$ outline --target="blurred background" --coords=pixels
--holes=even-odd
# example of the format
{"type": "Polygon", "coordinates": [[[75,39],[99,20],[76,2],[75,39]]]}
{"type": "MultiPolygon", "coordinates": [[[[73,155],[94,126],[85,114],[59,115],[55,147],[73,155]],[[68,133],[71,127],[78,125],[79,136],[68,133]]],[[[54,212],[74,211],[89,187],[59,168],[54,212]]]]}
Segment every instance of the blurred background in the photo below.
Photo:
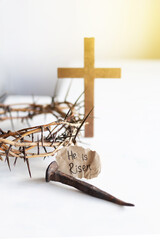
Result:
{"type": "Polygon", "coordinates": [[[0,0],[0,86],[1,92],[6,90],[11,94],[25,94],[52,95],[57,77],[57,67],[83,67],[83,37],[95,37],[95,65],[101,67],[101,62],[118,61],[118,63],[125,59],[160,59],[160,0],[66,0],[0,0]]]}

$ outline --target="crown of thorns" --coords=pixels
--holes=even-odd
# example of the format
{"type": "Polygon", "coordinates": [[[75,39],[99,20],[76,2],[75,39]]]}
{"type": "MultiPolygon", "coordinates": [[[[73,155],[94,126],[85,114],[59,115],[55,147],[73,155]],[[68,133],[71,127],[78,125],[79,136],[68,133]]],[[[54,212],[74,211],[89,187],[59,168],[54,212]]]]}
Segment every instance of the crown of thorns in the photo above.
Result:
{"type": "MultiPolygon", "coordinates": [[[[0,129],[0,159],[3,160],[4,158],[8,165],[9,169],[11,169],[10,164],[10,158],[13,157],[14,159],[14,166],[16,163],[18,158],[22,158],[27,165],[28,171],[31,177],[31,172],[29,164],[29,158],[53,156],[61,147],[68,146],[72,144],[76,144],[76,138],[79,133],[82,126],[86,120],[90,113],[87,116],[83,117],[83,114],[80,114],[80,108],[82,108],[83,101],[79,102],[81,96],[73,103],[67,101],[59,102],[52,99],[50,104],[37,104],[34,102],[31,104],[8,104],[0,103],[0,121],[10,120],[13,128],[13,119],[19,119],[28,123],[28,120],[38,115],[43,114],[52,114],[57,120],[48,124],[30,127],[22,129],[17,131],[13,131],[9,130],[6,132],[0,129]]],[[[2,98],[0,96],[0,101],[2,98]]]]}

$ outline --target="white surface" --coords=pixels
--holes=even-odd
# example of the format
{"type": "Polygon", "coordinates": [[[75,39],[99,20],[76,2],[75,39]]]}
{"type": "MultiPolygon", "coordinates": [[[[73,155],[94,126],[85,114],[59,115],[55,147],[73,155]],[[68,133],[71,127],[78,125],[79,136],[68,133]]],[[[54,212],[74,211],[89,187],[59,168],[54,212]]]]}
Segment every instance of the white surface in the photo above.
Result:
{"type": "MultiPolygon", "coordinates": [[[[76,190],[58,183],[46,183],[44,179],[46,167],[54,158],[42,159],[34,159],[30,161],[33,178],[29,179],[26,165],[19,159],[17,166],[12,168],[12,172],[9,171],[6,163],[0,161],[0,237],[69,237],[119,235],[160,234],[160,192],[159,187],[160,177],[159,173],[160,165],[160,71],[159,69],[160,62],[128,62],[122,64],[122,79],[96,79],[95,84],[95,113],[96,117],[95,124],[95,137],[92,139],[82,139],[86,142],[90,144],[90,148],[97,150],[101,157],[102,165],[102,171],[98,178],[88,181],[121,199],[135,204],[135,208],[127,207],[120,207],[114,204],[88,196],[76,190]]],[[[12,97],[6,101],[10,102],[25,101],[24,97],[12,97]]],[[[10,122],[2,122],[1,129],[10,129],[10,122]]],[[[43,117],[34,119],[31,125],[43,122],[43,117]]],[[[22,124],[15,122],[16,129],[21,128],[22,124]]],[[[82,83],[76,80],[76,90],[78,85],[82,83]]],[[[46,121],[48,122],[51,120],[49,116],[46,121]]],[[[74,99],[77,97],[75,93],[74,99]]]]}

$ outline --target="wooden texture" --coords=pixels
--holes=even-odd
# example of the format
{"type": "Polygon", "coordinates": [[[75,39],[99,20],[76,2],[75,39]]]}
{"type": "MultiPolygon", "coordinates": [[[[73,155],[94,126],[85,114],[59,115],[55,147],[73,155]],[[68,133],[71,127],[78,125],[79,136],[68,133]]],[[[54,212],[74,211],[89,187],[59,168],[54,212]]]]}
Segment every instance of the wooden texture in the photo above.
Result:
{"type": "MultiPolygon", "coordinates": [[[[121,76],[121,69],[119,68],[95,68],[94,65],[95,58],[94,55],[94,38],[84,38],[84,68],[58,68],[58,78],[84,78],[85,101],[85,115],[87,115],[90,110],[94,107],[94,79],[97,78],[120,78],[121,76]]],[[[92,111],[87,121],[89,124],[85,125],[85,137],[93,137],[94,133],[94,111],[92,111]]]]}

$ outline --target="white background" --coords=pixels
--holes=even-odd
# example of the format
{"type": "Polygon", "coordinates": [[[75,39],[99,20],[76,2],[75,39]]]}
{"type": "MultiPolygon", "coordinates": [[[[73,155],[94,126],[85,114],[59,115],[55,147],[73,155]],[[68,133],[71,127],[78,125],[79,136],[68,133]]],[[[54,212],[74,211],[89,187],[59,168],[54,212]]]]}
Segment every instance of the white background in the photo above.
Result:
{"type": "MultiPolygon", "coordinates": [[[[160,153],[159,149],[160,133],[160,78],[159,61],[124,61],[116,59],[129,58],[159,58],[159,42],[160,38],[159,29],[159,1],[108,0],[0,0],[0,92],[6,91],[10,94],[25,94],[52,95],[57,77],[57,67],[83,67],[83,37],[95,37],[95,47],[96,67],[122,67],[122,79],[95,79],[95,138],[83,140],[89,144],[91,149],[96,149],[101,156],[102,166],[102,171],[99,177],[90,181],[90,182],[125,201],[133,202],[136,206],[132,208],[123,208],[101,200],[92,198],[72,189],[56,183],[45,183],[44,178],[46,167],[53,159],[49,158],[45,161],[38,159],[31,160],[31,166],[33,178],[29,179],[26,166],[19,160],[17,166],[10,173],[5,162],[0,162],[0,237],[57,237],[111,236],[130,236],[160,234],[160,209],[159,205],[160,199],[159,185],[160,153]]],[[[73,102],[83,90],[83,80],[74,78],[70,98],[73,102]]],[[[65,79],[60,81],[60,95],[62,100],[66,90],[62,83],[70,81],[65,79]]],[[[24,96],[19,98],[15,97],[7,98],[8,103],[27,100],[24,96]]],[[[1,129],[11,129],[10,122],[1,123],[1,129]]],[[[35,125],[44,122],[44,118],[36,118],[31,124],[35,125]]],[[[25,125],[16,122],[17,130],[25,125]]],[[[42,103],[50,99],[41,98],[42,103]]],[[[53,119],[47,118],[47,122],[53,119]]]]}
{"type": "MultiPolygon", "coordinates": [[[[80,139],[90,145],[82,145],[97,151],[100,155],[102,164],[102,171],[98,177],[89,181],[89,182],[121,199],[135,204],[135,208],[129,207],[120,207],[114,204],[88,196],[61,184],[55,183],[46,183],[44,179],[46,167],[55,157],[44,160],[39,158],[30,161],[33,178],[29,178],[26,166],[23,161],[19,160],[17,166],[12,168],[12,172],[9,172],[6,162],[0,162],[0,191],[1,195],[0,200],[0,237],[67,237],[106,236],[141,235],[160,234],[160,209],[159,205],[160,199],[160,192],[159,187],[160,177],[159,173],[160,165],[160,91],[160,82],[159,61],[144,61],[128,62],[122,63],[122,79],[97,79],[95,82],[95,137],[92,139],[80,139]]],[[[23,97],[9,97],[7,102],[27,101],[27,99],[23,97]]],[[[32,125],[44,123],[43,117],[34,119],[32,125]]],[[[10,122],[3,122],[1,125],[2,129],[11,129],[10,122]]],[[[83,85],[78,81],[73,87],[75,90],[83,85]]],[[[16,129],[24,127],[22,123],[15,122],[16,129]]],[[[45,97],[38,100],[42,102],[49,101],[45,97]]],[[[49,116],[46,121],[49,122],[52,120],[49,116]]]]}
{"type": "Polygon", "coordinates": [[[83,67],[83,41],[84,37],[95,37],[95,63],[97,67],[101,67],[100,62],[106,62],[105,67],[107,67],[108,63],[111,59],[138,58],[160,58],[160,50],[159,46],[160,38],[160,2],[156,0],[81,0],[0,0],[0,92],[7,91],[11,94],[31,94],[52,95],[57,77],[57,67],[83,67]]]}

